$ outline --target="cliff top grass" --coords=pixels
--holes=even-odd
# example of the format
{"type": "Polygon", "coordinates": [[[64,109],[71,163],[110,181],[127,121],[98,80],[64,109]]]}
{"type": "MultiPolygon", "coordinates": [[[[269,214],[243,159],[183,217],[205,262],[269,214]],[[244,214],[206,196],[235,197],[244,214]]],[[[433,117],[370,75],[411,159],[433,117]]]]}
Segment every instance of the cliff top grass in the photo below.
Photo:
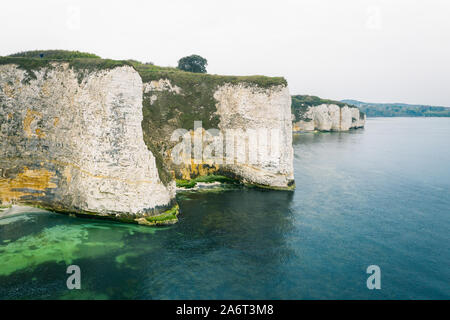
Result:
{"type": "Polygon", "coordinates": [[[9,56],[7,57],[0,57],[0,65],[13,64],[17,65],[19,69],[26,71],[28,79],[36,79],[35,71],[39,71],[40,69],[52,67],[51,63],[58,62],[67,62],[71,68],[77,71],[85,71],[106,70],[121,66],[127,65],[132,66],[128,61],[113,60],[109,59],[91,58],[56,59],[54,58],[38,58],[16,57],[9,56]]]}
{"type": "Polygon", "coordinates": [[[226,83],[237,84],[241,83],[250,84],[254,84],[263,88],[280,85],[287,86],[287,81],[282,77],[269,77],[257,75],[253,76],[231,76],[195,73],[183,71],[179,69],[171,67],[162,67],[149,64],[145,64],[135,60],[121,60],[103,59],[94,54],[76,51],[56,50],[35,50],[16,53],[5,57],[0,57],[0,65],[9,64],[15,64],[28,73],[31,78],[35,78],[34,72],[44,67],[49,67],[51,62],[68,62],[73,69],[80,70],[102,70],[127,65],[132,66],[141,76],[144,82],[166,78],[178,86],[189,86],[207,83],[217,85],[226,83]]]}
{"type": "Polygon", "coordinates": [[[307,95],[293,95],[292,98],[292,103],[293,107],[299,107],[304,106],[308,107],[321,105],[324,104],[334,104],[340,107],[344,107],[346,106],[353,107],[357,107],[350,104],[337,101],[329,99],[323,99],[319,97],[315,96],[307,95]]]}
{"type": "Polygon", "coordinates": [[[39,59],[45,58],[46,59],[65,59],[88,58],[95,58],[100,59],[100,57],[94,54],[76,51],[60,50],[35,50],[33,51],[26,51],[13,54],[8,56],[11,57],[34,58],[39,59]]]}
{"type": "Polygon", "coordinates": [[[225,83],[236,84],[244,83],[245,84],[254,84],[263,88],[267,88],[280,85],[287,86],[287,81],[282,77],[270,77],[258,75],[250,76],[240,76],[220,75],[188,72],[172,67],[163,67],[141,63],[130,60],[129,61],[140,74],[144,82],[148,82],[165,78],[170,80],[174,84],[181,87],[187,86],[198,85],[207,83],[209,84],[220,85],[225,83]]]}

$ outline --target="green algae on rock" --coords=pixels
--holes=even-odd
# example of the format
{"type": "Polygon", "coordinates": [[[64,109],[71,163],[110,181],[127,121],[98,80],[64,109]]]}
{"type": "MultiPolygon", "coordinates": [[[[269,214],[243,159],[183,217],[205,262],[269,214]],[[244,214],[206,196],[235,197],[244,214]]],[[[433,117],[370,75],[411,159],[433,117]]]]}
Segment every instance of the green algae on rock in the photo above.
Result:
{"type": "Polygon", "coordinates": [[[110,251],[116,250],[123,247],[124,244],[120,236],[110,241],[106,241],[98,242],[89,235],[89,230],[95,228],[95,226],[89,225],[80,225],[74,226],[61,225],[45,229],[37,235],[31,234],[18,239],[5,245],[0,245],[0,253],[2,258],[0,262],[0,276],[6,276],[23,269],[31,269],[41,264],[48,262],[64,263],[70,265],[74,260],[87,257],[93,257],[99,255],[106,254],[110,251]]]}
{"type": "Polygon", "coordinates": [[[176,203],[172,208],[166,211],[161,214],[154,216],[147,216],[142,218],[136,219],[136,222],[141,225],[152,226],[161,226],[170,225],[175,223],[178,222],[179,207],[176,203]]]}
{"type": "MultiPolygon", "coordinates": [[[[155,228],[130,224],[123,224],[111,222],[104,222],[86,221],[61,216],[58,220],[62,220],[62,224],[50,227],[44,227],[42,230],[21,236],[16,239],[5,239],[0,242],[0,276],[7,276],[22,270],[31,270],[46,263],[54,263],[68,265],[75,263],[81,259],[94,259],[112,254],[122,256],[128,252],[126,242],[128,237],[139,234],[151,237],[158,232],[162,232],[165,228],[155,228]]],[[[36,216],[42,217],[42,213],[29,213],[0,219],[0,226],[4,227],[8,224],[20,223],[22,225],[34,225],[36,216]]],[[[138,251],[144,253],[153,249],[147,244],[143,244],[138,251]]],[[[54,213],[46,212],[43,217],[48,220],[45,216],[51,217],[54,213]]],[[[124,258],[118,258],[118,263],[125,262],[124,258]]]]}

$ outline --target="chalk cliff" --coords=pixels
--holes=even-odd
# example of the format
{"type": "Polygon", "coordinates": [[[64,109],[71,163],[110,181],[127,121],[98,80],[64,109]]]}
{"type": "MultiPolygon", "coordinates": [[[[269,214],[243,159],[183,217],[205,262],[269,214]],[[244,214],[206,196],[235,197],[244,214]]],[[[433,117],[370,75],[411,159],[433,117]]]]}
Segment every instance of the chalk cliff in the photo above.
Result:
{"type": "Polygon", "coordinates": [[[365,124],[366,115],[360,111],[357,107],[336,101],[320,99],[320,98],[312,96],[292,96],[293,106],[292,110],[293,112],[293,131],[312,131],[316,130],[323,131],[347,131],[351,129],[362,128],[365,124]]]}
{"type": "Polygon", "coordinates": [[[247,158],[255,157],[253,161],[248,160],[241,163],[226,165],[227,170],[237,175],[245,181],[262,186],[281,188],[288,188],[293,187],[294,180],[293,169],[292,124],[290,110],[291,105],[289,91],[286,86],[275,86],[265,89],[261,89],[257,86],[233,85],[228,84],[218,88],[213,95],[217,101],[217,113],[220,118],[219,127],[224,133],[231,129],[236,144],[235,149],[242,154],[237,154],[236,158],[246,159],[245,151],[250,150],[247,158]],[[262,144],[261,131],[271,143],[275,150],[268,150],[262,144]],[[253,130],[256,134],[253,136],[249,135],[242,139],[242,132],[249,132],[253,130]]]}
{"type": "Polygon", "coordinates": [[[16,58],[0,58],[0,206],[11,204],[28,204],[60,212],[101,217],[135,223],[154,224],[175,222],[178,211],[175,201],[175,178],[190,179],[199,176],[217,174],[228,176],[253,185],[277,189],[294,189],[293,170],[292,129],[290,107],[291,101],[285,80],[281,78],[251,77],[229,77],[182,72],[172,68],[162,68],[129,61],[116,61],[96,59],[78,59],[62,61],[16,58]],[[213,153],[196,153],[197,146],[193,143],[193,154],[183,154],[189,161],[174,164],[172,154],[180,141],[172,139],[176,129],[183,129],[188,137],[199,136],[201,148],[211,148],[210,133],[215,129],[220,137],[232,133],[233,140],[225,139],[215,146],[213,153]],[[230,143],[236,151],[229,160],[225,154],[220,162],[221,149],[226,153],[230,143]],[[203,127],[193,128],[199,121],[203,127]],[[246,134],[260,131],[262,135],[246,134]]]}
{"type": "Polygon", "coordinates": [[[58,211],[97,215],[125,220],[134,220],[140,217],[157,214],[171,205],[175,192],[174,183],[164,185],[159,178],[154,157],[144,144],[141,124],[142,118],[142,82],[138,73],[130,65],[86,73],[69,68],[69,63],[53,63],[32,72],[33,77],[15,64],[0,65],[0,204],[21,203],[36,205],[58,211]]]}
{"type": "Polygon", "coordinates": [[[292,134],[292,125],[290,109],[291,101],[286,82],[283,78],[219,76],[215,75],[182,73],[169,70],[152,70],[152,67],[137,66],[137,70],[141,73],[144,83],[144,140],[155,146],[155,151],[161,155],[161,175],[180,179],[189,180],[199,176],[218,174],[232,177],[249,184],[276,189],[294,189],[292,134]],[[178,129],[186,130],[185,135],[195,140],[196,135],[201,141],[201,151],[196,155],[195,145],[192,145],[192,153],[183,154],[184,161],[180,164],[173,161],[174,152],[181,140],[172,138],[173,132],[178,129]],[[195,122],[201,122],[201,128],[195,128],[195,122]],[[209,149],[214,149],[215,153],[210,154],[209,149]],[[210,132],[216,132],[214,137],[210,132]]]}

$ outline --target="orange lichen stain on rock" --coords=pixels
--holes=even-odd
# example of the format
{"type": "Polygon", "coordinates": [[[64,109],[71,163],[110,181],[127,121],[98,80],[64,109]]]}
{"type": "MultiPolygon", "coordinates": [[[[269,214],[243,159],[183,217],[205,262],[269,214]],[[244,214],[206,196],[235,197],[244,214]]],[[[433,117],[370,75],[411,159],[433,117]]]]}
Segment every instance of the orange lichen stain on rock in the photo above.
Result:
{"type": "Polygon", "coordinates": [[[7,84],[9,83],[6,83],[4,84],[2,89],[5,95],[10,98],[14,98],[14,88],[9,85],[7,84]]]}
{"type": "Polygon", "coordinates": [[[37,128],[35,131],[35,132],[38,137],[39,138],[43,138],[45,137],[45,133],[43,133],[41,129],[37,128]]]}
{"type": "MultiPolygon", "coordinates": [[[[31,138],[33,135],[31,128],[31,126],[32,122],[38,118],[42,117],[42,114],[39,112],[28,109],[25,117],[23,121],[23,129],[25,133],[28,138],[31,138]]],[[[36,129],[36,134],[39,136],[37,132],[37,130],[36,129]]]]}
{"type": "Polygon", "coordinates": [[[13,114],[12,113],[8,113],[7,118],[9,120],[11,120],[13,118],[13,114]]]}
{"type": "Polygon", "coordinates": [[[57,117],[55,117],[53,122],[54,126],[57,126],[59,122],[59,118],[57,117]]]}
{"type": "MultiPolygon", "coordinates": [[[[189,180],[198,176],[203,176],[210,175],[215,173],[220,169],[220,165],[216,163],[215,159],[204,159],[206,158],[196,160],[190,155],[183,152],[178,156],[180,156],[184,165],[178,169],[182,179],[189,180]]],[[[192,129],[189,133],[191,137],[191,141],[194,141],[195,137],[195,133],[192,129]]],[[[202,142],[205,141],[205,134],[206,132],[204,128],[202,128],[202,142]]],[[[171,152],[169,152],[169,156],[172,157],[171,152]]],[[[192,145],[192,150],[194,147],[192,145]]]]}
{"type": "Polygon", "coordinates": [[[199,164],[194,163],[194,159],[191,159],[191,164],[187,164],[182,168],[180,170],[182,177],[182,179],[189,180],[198,176],[204,176],[212,174],[218,171],[220,167],[218,164],[211,164],[207,162],[203,162],[199,164]]]}
{"type": "Polygon", "coordinates": [[[55,177],[54,173],[44,169],[29,169],[25,166],[22,173],[17,174],[16,178],[0,178],[0,199],[2,203],[10,203],[16,201],[20,201],[22,197],[31,195],[36,196],[44,196],[47,189],[53,188],[57,188],[57,185],[50,180],[55,177]],[[32,193],[26,190],[42,191],[39,193],[32,193]]]}
{"type": "Polygon", "coordinates": [[[181,175],[182,175],[182,179],[189,180],[191,179],[190,169],[189,166],[187,166],[185,167],[180,169],[181,175]]]}

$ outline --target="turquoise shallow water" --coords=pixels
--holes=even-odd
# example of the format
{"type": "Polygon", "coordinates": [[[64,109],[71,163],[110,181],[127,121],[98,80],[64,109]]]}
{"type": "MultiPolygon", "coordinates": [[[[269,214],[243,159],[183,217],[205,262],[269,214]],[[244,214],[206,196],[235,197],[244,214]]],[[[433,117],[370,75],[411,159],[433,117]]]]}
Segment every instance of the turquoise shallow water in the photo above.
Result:
{"type": "Polygon", "coordinates": [[[301,134],[294,136],[296,192],[285,192],[250,189],[234,189],[226,191],[177,195],[182,212],[179,224],[165,228],[152,228],[80,219],[52,213],[32,212],[0,220],[0,299],[84,299],[117,299],[432,299],[450,299],[450,259],[450,118],[379,118],[368,120],[366,129],[342,133],[301,134]],[[82,290],[69,291],[66,287],[66,267],[71,264],[80,265],[82,290]],[[367,290],[365,269],[372,263],[381,267],[381,290],[367,290]]]}

